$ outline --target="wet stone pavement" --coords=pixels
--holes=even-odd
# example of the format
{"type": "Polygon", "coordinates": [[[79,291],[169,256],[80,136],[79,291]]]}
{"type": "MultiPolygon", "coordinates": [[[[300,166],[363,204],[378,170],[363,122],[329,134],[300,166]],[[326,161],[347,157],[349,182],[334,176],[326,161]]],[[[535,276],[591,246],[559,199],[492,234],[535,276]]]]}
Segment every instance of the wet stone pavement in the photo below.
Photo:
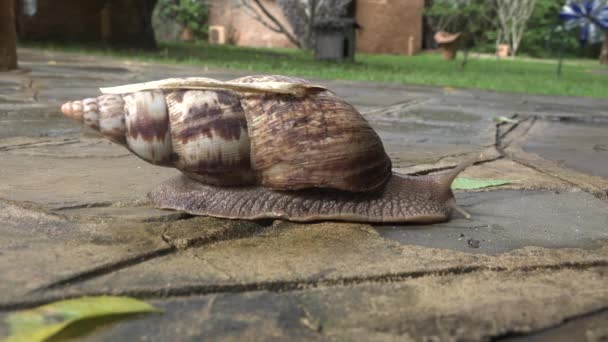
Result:
{"type": "MultiPolygon", "coordinates": [[[[280,340],[401,341],[486,340],[553,341],[558,338],[595,341],[608,339],[608,100],[506,94],[446,88],[318,80],[359,108],[379,133],[398,173],[421,174],[445,170],[472,156],[482,155],[480,162],[463,173],[468,177],[513,181],[502,186],[456,193],[457,200],[473,215],[469,221],[456,214],[450,222],[432,225],[376,225],[328,222],[301,224],[278,221],[241,221],[198,217],[153,208],[144,195],[157,184],[179,172],[149,165],[124,150],[61,116],[59,107],[63,101],[98,95],[97,88],[169,77],[204,76],[226,80],[246,73],[179,66],[150,64],[20,49],[21,71],[0,74],[0,322],[11,312],[64,298],[104,294],[126,295],[147,300],[165,312],[107,325],[87,337],[91,340],[280,340]],[[512,122],[496,123],[498,116],[514,118],[512,122]]],[[[0,323],[0,338],[7,334],[6,326],[0,323]]]]}

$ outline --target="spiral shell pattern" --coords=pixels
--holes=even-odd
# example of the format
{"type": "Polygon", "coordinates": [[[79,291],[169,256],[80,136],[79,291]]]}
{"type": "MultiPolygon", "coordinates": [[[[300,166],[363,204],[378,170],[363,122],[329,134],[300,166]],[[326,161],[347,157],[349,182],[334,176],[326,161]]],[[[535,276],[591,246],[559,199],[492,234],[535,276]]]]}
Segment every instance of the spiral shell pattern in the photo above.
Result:
{"type": "MultiPolygon", "coordinates": [[[[252,167],[260,174],[259,184],[269,187],[280,189],[301,189],[314,187],[331,188],[357,192],[373,190],[384,184],[391,175],[391,162],[384,149],[380,138],[356,109],[344,100],[329,91],[324,91],[301,98],[283,94],[267,94],[245,97],[241,101],[248,118],[251,143],[251,153],[252,167]]],[[[284,81],[298,83],[309,83],[304,79],[282,76],[245,76],[232,82],[250,83],[268,81],[284,81]]]]}
{"type": "MultiPolygon", "coordinates": [[[[172,84],[170,89],[148,89],[122,94],[106,94],[99,97],[69,102],[62,106],[63,113],[99,131],[113,141],[126,147],[139,157],[153,164],[174,167],[195,180],[208,184],[225,186],[257,184],[276,189],[292,190],[316,187],[355,191],[368,191],[381,187],[391,176],[391,164],[379,138],[366,121],[352,106],[329,91],[320,89],[304,96],[272,92],[240,92],[234,89],[193,89],[185,85],[182,89],[172,84]]],[[[265,82],[278,82],[298,84],[309,84],[305,80],[281,76],[249,76],[230,81],[232,85],[253,84],[257,87],[265,82]]]]}

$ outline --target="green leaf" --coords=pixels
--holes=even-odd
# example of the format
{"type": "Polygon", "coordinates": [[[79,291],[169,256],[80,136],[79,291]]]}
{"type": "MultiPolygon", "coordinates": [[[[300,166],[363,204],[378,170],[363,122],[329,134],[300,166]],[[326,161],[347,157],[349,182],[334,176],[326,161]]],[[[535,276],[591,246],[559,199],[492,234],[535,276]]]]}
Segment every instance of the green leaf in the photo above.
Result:
{"type": "Polygon", "coordinates": [[[483,188],[502,185],[509,184],[513,181],[507,180],[496,180],[478,179],[462,177],[458,177],[452,182],[451,188],[455,190],[470,190],[483,188]]]}
{"type": "Polygon", "coordinates": [[[147,303],[128,297],[100,296],[96,297],[88,297],[59,301],[28,310],[17,312],[9,316],[6,321],[10,329],[10,336],[2,342],[29,341],[33,342],[44,341],[53,336],[74,323],[85,320],[106,318],[119,315],[125,317],[130,314],[158,312],[161,311],[147,303]]]}

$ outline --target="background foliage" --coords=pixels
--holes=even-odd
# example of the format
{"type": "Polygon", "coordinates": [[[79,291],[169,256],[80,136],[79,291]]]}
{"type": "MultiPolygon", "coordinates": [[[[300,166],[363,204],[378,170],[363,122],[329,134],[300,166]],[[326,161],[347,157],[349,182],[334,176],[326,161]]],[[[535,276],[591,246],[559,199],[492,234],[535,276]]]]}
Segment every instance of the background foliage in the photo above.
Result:
{"type": "Polygon", "coordinates": [[[203,0],[159,0],[156,7],[153,20],[157,38],[162,40],[177,39],[182,30],[185,28],[191,29],[195,39],[200,40],[207,39],[208,31],[208,21],[209,11],[208,6],[203,0]]]}
{"type": "Polygon", "coordinates": [[[493,8],[489,5],[487,0],[435,0],[433,1],[428,1],[426,13],[430,20],[431,25],[435,31],[462,32],[463,34],[461,41],[467,48],[471,48],[477,45],[485,42],[487,31],[492,30],[493,8]]]}
{"type": "MultiPolygon", "coordinates": [[[[559,13],[566,0],[537,0],[532,16],[529,21],[521,43],[519,54],[534,57],[557,57],[561,48],[565,56],[597,58],[600,47],[600,43],[582,48],[578,40],[578,30],[566,31],[560,31],[559,27],[562,23],[559,17],[559,13]]],[[[492,21],[495,16],[490,0],[427,0],[427,6],[426,15],[430,17],[434,28],[451,32],[464,32],[469,34],[468,44],[479,52],[494,53],[497,30],[492,21]]]]}

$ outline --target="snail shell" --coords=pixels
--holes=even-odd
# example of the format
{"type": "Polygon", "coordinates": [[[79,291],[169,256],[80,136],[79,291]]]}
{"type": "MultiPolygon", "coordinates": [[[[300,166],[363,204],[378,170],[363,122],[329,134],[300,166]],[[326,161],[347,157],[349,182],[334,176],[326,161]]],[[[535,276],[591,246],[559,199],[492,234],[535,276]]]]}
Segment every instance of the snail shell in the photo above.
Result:
{"type": "Polygon", "coordinates": [[[446,220],[456,204],[449,186],[460,169],[444,176],[405,178],[391,174],[391,163],[378,136],[356,109],[324,87],[312,84],[302,79],[282,76],[248,76],[225,82],[204,78],[171,79],[102,89],[103,96],[65,103],[62,107],[63,113],[100,132],[114,142],[123,145],[140,158],[156,165],[175,167],[187,176],[164,184],[149,195],[159,207],[185,210],[192,213],[222,217],[251,219],[269,217],[303,221],[326,219],[363,221],[419,221],[430,222],[446,220]]]}

